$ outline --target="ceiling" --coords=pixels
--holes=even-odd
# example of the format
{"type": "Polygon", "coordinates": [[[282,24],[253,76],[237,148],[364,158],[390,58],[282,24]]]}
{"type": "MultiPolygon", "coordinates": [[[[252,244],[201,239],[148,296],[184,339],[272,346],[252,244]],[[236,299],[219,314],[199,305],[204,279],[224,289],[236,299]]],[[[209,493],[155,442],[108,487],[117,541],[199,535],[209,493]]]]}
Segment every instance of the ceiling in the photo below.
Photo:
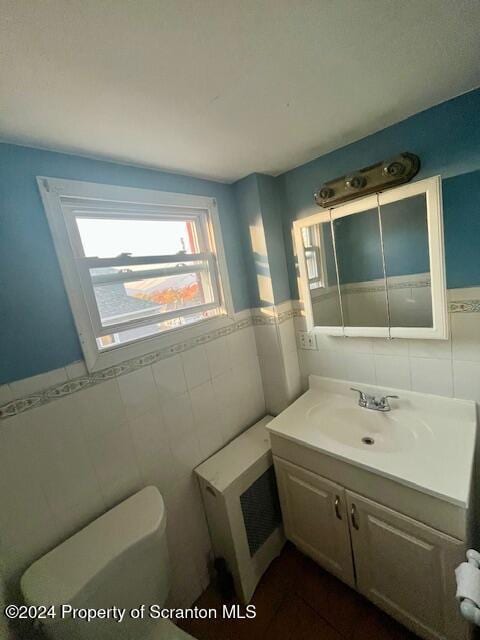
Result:
{"type": "Polygon", "coordinates": [[[111,159],[230,182],[255,171],[277,174],[480,85],[480,2],[473,0],[168,0],[0,0],[0,138],[10,142],[111,159]]]}

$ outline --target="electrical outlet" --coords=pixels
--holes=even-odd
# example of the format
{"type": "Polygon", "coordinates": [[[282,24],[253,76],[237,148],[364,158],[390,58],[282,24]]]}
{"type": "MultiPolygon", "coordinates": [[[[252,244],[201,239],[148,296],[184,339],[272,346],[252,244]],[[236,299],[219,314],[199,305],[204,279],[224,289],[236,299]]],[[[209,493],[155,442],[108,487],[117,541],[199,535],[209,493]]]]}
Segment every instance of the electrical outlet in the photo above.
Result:
{"type": "Polygon", "coordinates": [[[302,331],[298,331],[299,344],[301,349],[310,350],[316,350],[317,348],[315,334],[310,332],[302,331]]]}

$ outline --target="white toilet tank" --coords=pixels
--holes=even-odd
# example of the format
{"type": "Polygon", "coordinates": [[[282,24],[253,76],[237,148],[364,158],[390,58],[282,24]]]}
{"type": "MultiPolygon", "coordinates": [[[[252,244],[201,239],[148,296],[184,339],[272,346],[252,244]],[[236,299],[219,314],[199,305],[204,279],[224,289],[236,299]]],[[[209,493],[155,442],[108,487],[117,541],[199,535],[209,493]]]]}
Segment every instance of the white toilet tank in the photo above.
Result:
{"type": "MultiPolygon", "coordinates": [[[[57,615],[62,604],[77,608],[109,608],[114,606],[128,610],[145,605],[156,604],[163,606],[169,590],[168,555],[166,536],[166,513],[163,498],[155,487],[150,486],[143,489],[103,515],[31,565],[21,578],[21,586],[26,602],[31,605],[54,605],[57,615]]],[[[43,622],[46,636],[58,640],[108,640],[122,638],[142,638],[153,623],[146,615],[144,620],[133,620],[126,615],[122,623],[111,620],[100,620],[89,622],[74,620],[69,617],[63,620],[58,616],[43,622]]]]}

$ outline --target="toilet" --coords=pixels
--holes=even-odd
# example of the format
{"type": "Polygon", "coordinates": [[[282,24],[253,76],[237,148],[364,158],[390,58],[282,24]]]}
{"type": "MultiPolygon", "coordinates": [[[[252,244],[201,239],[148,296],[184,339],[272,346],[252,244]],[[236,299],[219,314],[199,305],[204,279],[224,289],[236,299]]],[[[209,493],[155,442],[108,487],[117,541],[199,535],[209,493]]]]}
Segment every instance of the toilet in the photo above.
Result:
{"type": "Polygon", "coordinates": [[[156,612],[165,605],[169,589],[169,560],[166,536],[166,512],[163,498],[155,487],[149,485],[100,517],[32,564],[22,576],[21,587],[26,603],[33,606],[54,605],[56,618],[47,617],[40,623],[45,636],[52,640],[112,640],[116,639],[141,640],[188,640],[193,638],[167,619],[153,619],[148,613],[150,605],[156,605],[156,612]],[[77,616],[87,609],[110,610],[110,619],[94,619],[89,622],[72,618],[73,610],[78,610],[77,616]],[[147,605],[143,619],[133,619],[126,613],[122,622],[118,622],[118,609],[114,619],[114,606],[128,611],[139,608],[143,605],[147,605]]]}

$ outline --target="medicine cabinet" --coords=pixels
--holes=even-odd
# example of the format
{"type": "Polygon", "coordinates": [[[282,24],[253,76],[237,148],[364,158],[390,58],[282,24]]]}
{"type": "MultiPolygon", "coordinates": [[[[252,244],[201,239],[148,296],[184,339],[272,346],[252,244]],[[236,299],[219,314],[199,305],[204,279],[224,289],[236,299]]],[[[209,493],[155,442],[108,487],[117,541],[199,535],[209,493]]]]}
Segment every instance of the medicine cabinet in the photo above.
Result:
{"type": "Polygon", "coordinates": [[[448,322],[444,257],[443,224],[440,176],[436,176],[368,196],[312,215],[294,222],[294,235],[299,267],[301,292],[305,310],[308,330],[334,335],[398,338],[448,339],[448,322]]]}

